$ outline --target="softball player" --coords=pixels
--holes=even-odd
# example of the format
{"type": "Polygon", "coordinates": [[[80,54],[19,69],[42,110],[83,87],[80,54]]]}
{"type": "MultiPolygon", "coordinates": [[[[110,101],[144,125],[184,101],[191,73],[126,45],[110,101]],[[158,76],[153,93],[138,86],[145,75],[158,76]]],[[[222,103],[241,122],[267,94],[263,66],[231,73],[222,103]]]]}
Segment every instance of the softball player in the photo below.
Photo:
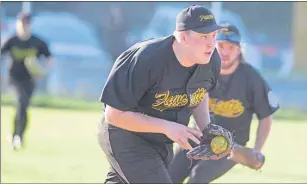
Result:
{"type": "MultiPolygon", "coordinates": [[[[5,42],[1,47],[1,54],[3,55],[8,53],[12,61],[9,74],[10,78],[10,82],[16,90],[17,94],[17,110],[14,121],[13,134],[12,144],[14,149],[20,148],[23,144],[24,133],[27,126],[27,111],[35,86],[33,76],[31,75],[30,68],[27,69],[26,60],[33,63],[35,61],[32,59],[43,55],[47,58],[48,64],[50,64],[51,58],[51,54],[46,43],[37,37],[31,34],[31,15],[24,13],[20,13],[17,18],[16,25],[16,35],[14,35],[5,42]]],[[[34,72],[34,68],[32,68],[34,72]]]]}
{"type": "MultiPolygon", "coordinates": [[[[266,82],[256,70],[250,65],[245,62],[242,53],[240,46],[241,37],[239,31],[235,26],[227,24],[220,30],[217,36],[217,49],[221,59],[221,74],[219,78],[219,86],[209,94],[210,98],[210,112],[214,113],[215,119],[214,123],[234,132],[235,141],[244,147],[249,140],[250,127],[254,113],[259,120],[256,141],[254,147],[254,151],[260,152],[270,131],[271,123],[271,115],[279,109],[279,105],[272,91],[266,82]]],[[[182,150],[176,153],[168,171],[174,183],[182,183],[187,176],[190,176],[189,183],[209,183],[222,175],[231,169],[236,163],[230,159],[224,158],[217,160],[201,161],[195,162],[189,170],[190,161],[185,156],[186,151],[182,150]]]]}
{"type": "Polygon", "coordinates": [[[220,28],[211,12],[202,6],[191,6],[181,11],[176,18],[176,29],[173,35],[161,38],[148,40],[134,45],[119,56],[114,65],[102,92],[100,100],[106,105],[104,116],[100,125],[99,138],[100,145],[106,156],[111,166],[105,183],[173,183],[167,171],[167,167],[173,156],[173,142],[177,142],[183,149],[191,150],[192,148],[188,140],[191,140],[198,144],[201,131],[187,127],[191,115],[193,115],[200,130],[204,129],[210,122],[207,92],[215,88],[220,69],[220,59],[215,48],[217,30],[220,28]]]}

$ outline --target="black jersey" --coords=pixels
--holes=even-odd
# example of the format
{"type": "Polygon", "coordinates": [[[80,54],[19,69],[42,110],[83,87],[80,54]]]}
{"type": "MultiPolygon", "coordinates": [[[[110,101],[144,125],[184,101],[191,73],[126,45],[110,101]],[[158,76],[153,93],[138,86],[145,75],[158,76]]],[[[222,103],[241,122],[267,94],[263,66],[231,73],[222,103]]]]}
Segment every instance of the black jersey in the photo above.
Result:
{"type": "MultiPolygon", "coordinates": [[[[130,48],[118,57],[113,67],[102,92],[100,100],[104,103],[123,111],[130,111],[143,113],[150,116],[167,120],[187,125],[193,109],[204,99],[205,94],[213,89],[216,85],[220,70],[220,59],[216,49],[209,63],[188,68],[181,65],[174,54],[172,46],[174,37],[172,36],[162,38],[149,40],[144,42],[138,43],[130,48]]],[[[165,135],[144,133],[137,133],[147,138],[161,142],[172,142],[165,135]]]]}
{"type": "Polygon", "coordinates": [[[14,35],[5,42],[1,48],[1,54],[9,53],[10,56],[13,62],[10,68],[10,76],[17,80],[21,80],[30,79],[31,77],[28,71],[25,66],[24,62],[25,58],[31,56],[38,57],[42,55],[43,55],[50,58],[51,54],[46,43],[42,40],[37,37],[32,35],[28,40],[21,40],[18,36],[14,35]]]}
{"type": "Polygon", "coordinates": [[[210,111],[215,113],[215,123],[220,125],[230,130],[234,131],[235,138],[237,142],[243,144],[249,140],[250,125],[252,120],[253,114],[256,114],[258,119],[262,119],[272,114],[279,109],[279,104],[276,97],[267,83],[255,69],[250,65],[246,63],[241,63],[235,71],[235,72],[230,75],[220,75],[219,79],[218,87],[209,94],[210,98],[210,111]]]}

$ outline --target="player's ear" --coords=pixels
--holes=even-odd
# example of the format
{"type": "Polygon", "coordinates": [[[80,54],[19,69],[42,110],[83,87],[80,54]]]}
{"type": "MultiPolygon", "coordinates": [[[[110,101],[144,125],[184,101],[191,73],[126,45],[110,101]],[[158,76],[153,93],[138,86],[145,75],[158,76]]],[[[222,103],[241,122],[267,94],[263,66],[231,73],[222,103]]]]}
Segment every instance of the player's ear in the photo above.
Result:
{"type": "Polygon", "coordinates": [[[176,40],[180,43],[186,43],[187,38],[186,35],[185,31],[174,31],[173,35],[175,36],[176,40]]]}
{"type": "Polygon", "coordinates": [[[179,35],[180,35],[181,42],[184,44],[186,44],[188,40],[189,35],[189,31],[182,31],[182,33],[181,31],[179,35]]]}

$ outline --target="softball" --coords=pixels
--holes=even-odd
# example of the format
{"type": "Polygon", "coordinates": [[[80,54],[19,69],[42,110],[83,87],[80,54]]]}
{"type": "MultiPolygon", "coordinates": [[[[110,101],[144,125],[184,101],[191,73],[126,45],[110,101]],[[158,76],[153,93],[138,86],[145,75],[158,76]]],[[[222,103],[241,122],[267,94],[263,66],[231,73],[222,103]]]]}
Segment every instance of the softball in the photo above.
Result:
{"type": "Polygon", "coordinates": [[[227,141],[224,137],[220,136],[215,136],[217,137],[214,137],[211,141],[210,145],[212,150],[215,154],[219,154],[223,152],[227,149],[227,145],[228,145],[227,141]]]}

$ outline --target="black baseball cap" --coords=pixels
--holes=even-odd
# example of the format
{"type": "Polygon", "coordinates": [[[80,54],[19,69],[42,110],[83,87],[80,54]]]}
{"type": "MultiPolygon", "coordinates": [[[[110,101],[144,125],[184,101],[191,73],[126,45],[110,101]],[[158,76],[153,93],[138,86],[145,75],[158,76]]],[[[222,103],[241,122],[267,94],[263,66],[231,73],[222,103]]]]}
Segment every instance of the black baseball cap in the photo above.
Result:
{"type": "Polygon", "coordinates": [[[235,25],[229,23],[225,23],[220,26],[222,27],[219,31],[217,35],[217,41],[227,41],[237,45],[239,45],[241,41],[241,37],[240,33],[238,29],[235,25]]]}
{"type": "Polygon", "coordinates": [[[179,13],[176,18],[176,30],[179,31],[192,30],[199,33],[203,33],[206,34],[217,30],[221,28],[216,22],[215,18],[211,11],[206,8],[202,6],[194,5],[184,9],[180,12],[179,13]]]}
{"type": "Polygon", "coordinates": [[[17,15],[17,20],[20,20],[24,23],[28,23],[27,24],[31,23],[31,15],[29,13],[21,12],[17,15]]]}

